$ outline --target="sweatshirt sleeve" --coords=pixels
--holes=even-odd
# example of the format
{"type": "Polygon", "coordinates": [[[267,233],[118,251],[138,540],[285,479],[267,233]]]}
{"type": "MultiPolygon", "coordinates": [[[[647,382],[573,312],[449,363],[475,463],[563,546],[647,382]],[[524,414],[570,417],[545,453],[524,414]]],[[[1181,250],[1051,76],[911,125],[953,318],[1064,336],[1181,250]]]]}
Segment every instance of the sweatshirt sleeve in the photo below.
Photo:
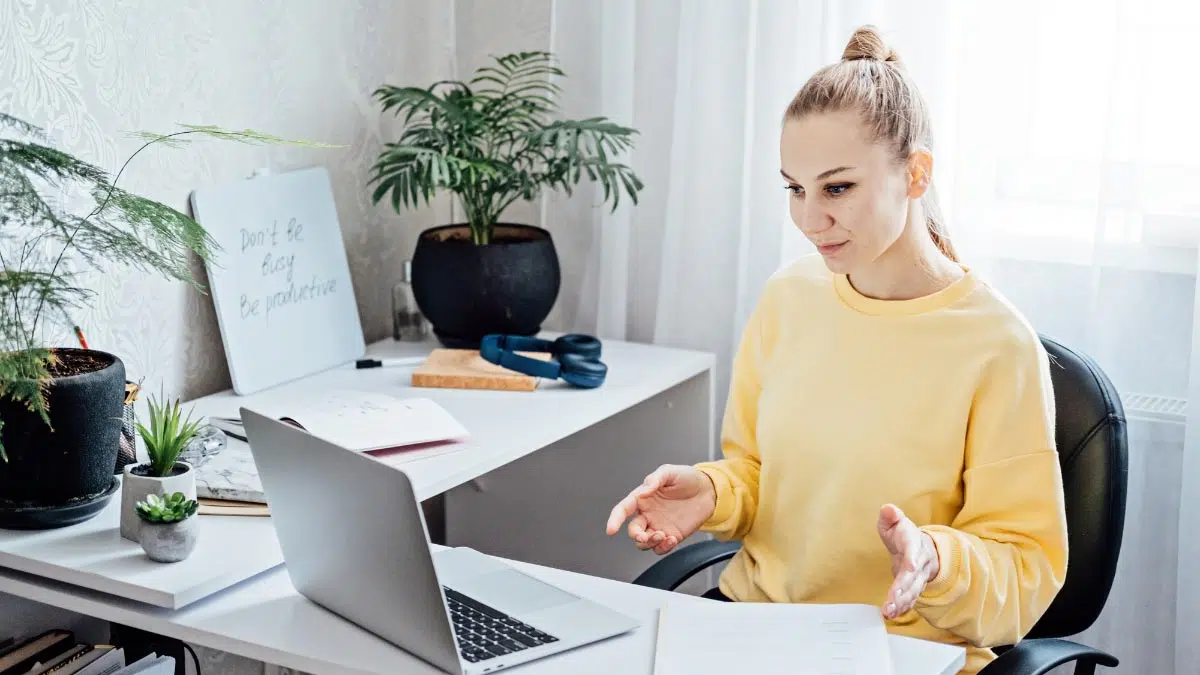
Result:
{"type": "Polygon", "coordinates": [[[760,387],[759,369],[762,361],[761,305],[754,310],[748,321],[732,364],[731,379],[722,425],[721,444],[723,459],[697,464],[697,468],[712,480],[716,493],[716,510],[700,528],[723,540],[744,538],[754,521],[758,504],[761,461],[756,441],[756,428],[760,387]]]}
{"type": "Polygon", "coordinates": [[[1055,409],[1048,357],[1035,333],[1026,338],[1015,339],[987,366],[970,413],[965,450],[963,507],[951,525],[922,527],[932,538],[938,551],[940,570],[916,601],[916,611],[935,627],[950,631],[979,647],[1016,644],[1046,610],[1064,583],[1068,554],[1067,532],[1061,472],[1054,442],[1055,409]]]}

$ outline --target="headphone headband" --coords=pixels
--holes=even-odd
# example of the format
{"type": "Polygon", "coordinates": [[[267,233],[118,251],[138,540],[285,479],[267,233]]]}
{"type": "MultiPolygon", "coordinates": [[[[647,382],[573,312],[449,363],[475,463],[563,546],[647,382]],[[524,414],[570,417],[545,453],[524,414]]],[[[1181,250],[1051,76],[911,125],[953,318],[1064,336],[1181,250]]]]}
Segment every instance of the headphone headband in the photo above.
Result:
{"type": "Polygon", "coordinates": [[[537,338],[512,335],[494,335],[487,335],[481,340],[480,353],[485,360],[508,369],[543,378],[558,379],[560,366],[555,360],[545,361],[521,355],[515,352],[552,352],[551,342],[537,338]]]}
{"type": "Polygon", "coordinates": [[[603,383],[607,368],[600,360],[601,344],[597,338],[581,334],[568,334],[551,341],[529,336],[490,334],[482,338],[479,349],[481,357],[487,361],[508,369],[541,378],[554,379],[561,378],[576,386],[591,388],[603,383]],[[553,357],[548,361],[522,355],[516,352],[537,352],[550,353],[553,357]]]}

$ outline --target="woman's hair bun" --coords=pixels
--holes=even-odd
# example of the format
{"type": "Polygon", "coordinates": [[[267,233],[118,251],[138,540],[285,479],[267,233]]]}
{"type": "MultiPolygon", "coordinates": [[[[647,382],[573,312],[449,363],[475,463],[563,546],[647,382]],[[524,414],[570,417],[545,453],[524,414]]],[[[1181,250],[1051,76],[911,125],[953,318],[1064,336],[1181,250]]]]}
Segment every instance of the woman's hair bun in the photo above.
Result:
{"type": "Polygon", "coordinates": [[[877,28],[870,24],[857,28],[844,49],[842,57],[842,61],[861,60],[876,60],[886,62],[898,63],[900,59],[896,53],[888,46],[877,28]]]}

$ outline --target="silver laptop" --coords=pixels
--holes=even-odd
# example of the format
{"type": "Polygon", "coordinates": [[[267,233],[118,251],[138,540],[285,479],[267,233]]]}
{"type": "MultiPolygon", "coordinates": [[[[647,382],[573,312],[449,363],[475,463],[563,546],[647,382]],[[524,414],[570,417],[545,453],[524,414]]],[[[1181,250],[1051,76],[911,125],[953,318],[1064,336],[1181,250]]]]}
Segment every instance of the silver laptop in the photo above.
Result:
{"type": "Polygon", "coordinates": [[[638,621],[526,575],[503,562],[467,548],[447,548],[432,554],[423,514],[409,477],[402,469],[386,465],[370,455],[350,451],[297,428],[243,407],[240,412],[292,584],[305,597],[448,673],[488,673],[556,654],[630,631],[638,626],[638,621]]]}

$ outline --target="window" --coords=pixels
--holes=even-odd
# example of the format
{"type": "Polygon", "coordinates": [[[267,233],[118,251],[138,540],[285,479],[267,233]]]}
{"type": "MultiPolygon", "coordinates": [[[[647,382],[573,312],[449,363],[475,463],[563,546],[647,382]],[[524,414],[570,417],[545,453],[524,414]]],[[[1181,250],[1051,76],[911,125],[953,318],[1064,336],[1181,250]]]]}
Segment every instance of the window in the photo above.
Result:
{"type": "Polygon", "coordinates": [[[1190,5],[1121,0],[1065,6],[1057,3],[963,3],[950,22],[958,36],[947,48],[950,61],[947,89],[935,103],[950,106],[935,132],[953,160],[947,209],[957,229],[968,228],[971,241],[997,255],[1087,264],[1097,263],[1195,273],[1200,227],[1200,135],[1194,122],[1200,91],[1187,72],[1193,60],[1199,9],[1190,5]]]}

